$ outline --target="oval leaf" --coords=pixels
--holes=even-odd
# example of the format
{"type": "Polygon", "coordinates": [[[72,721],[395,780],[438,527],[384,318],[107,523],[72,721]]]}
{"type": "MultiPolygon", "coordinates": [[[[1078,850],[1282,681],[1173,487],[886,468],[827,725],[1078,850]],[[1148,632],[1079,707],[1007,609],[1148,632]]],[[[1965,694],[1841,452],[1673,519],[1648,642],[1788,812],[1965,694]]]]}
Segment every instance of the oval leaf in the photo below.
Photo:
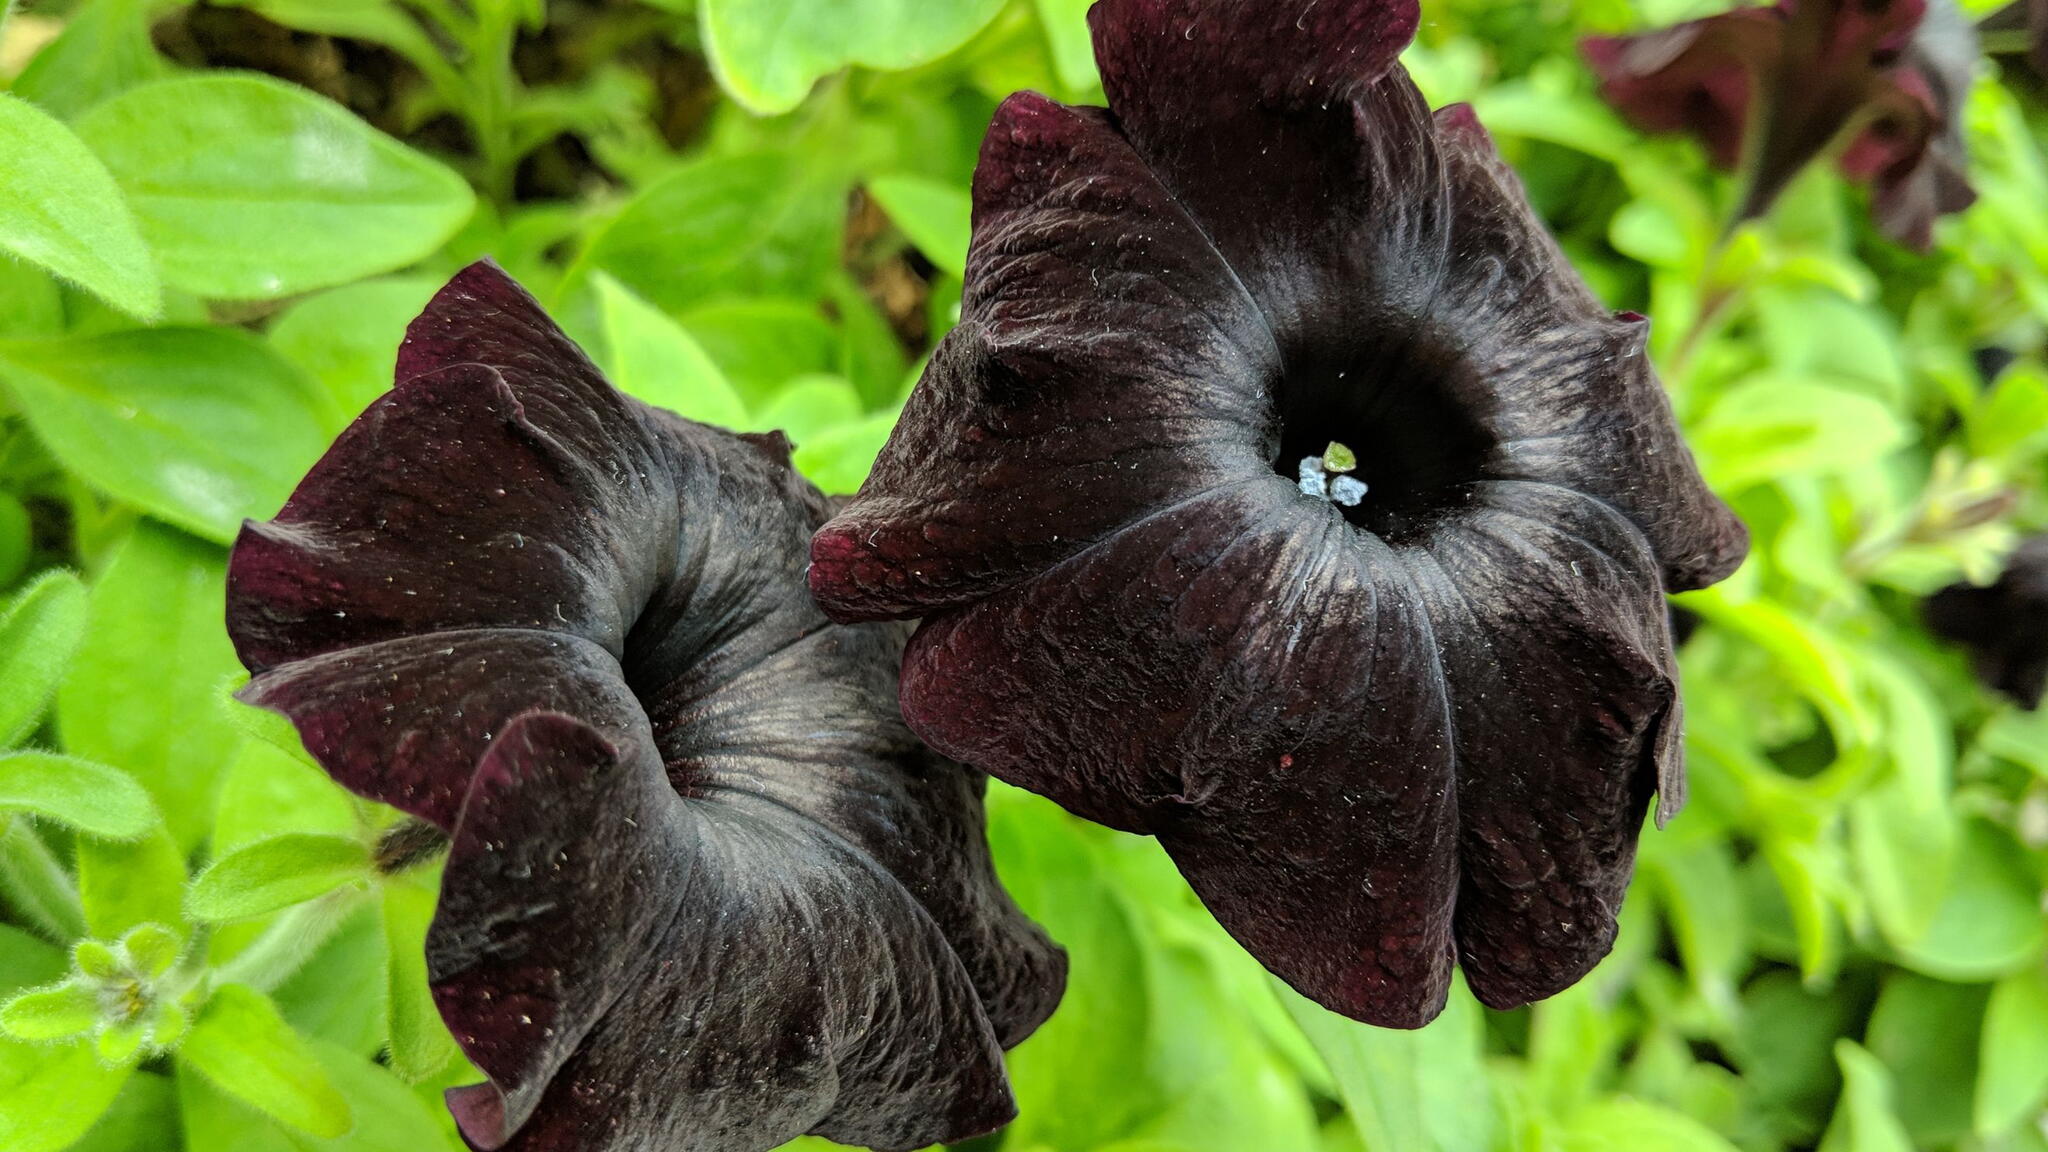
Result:
{"type": "Polygon", "coordinates": [[[841,0],[701,0],[701,31],[717,78],[737,101],[759,114],[775,114],[795,108],[818,78],[851,64],[886,70],[904,69],[934,59],[958,47],[995,17],[1005,0],[874,0],[850,5],[841,0]]]}
{"type": "Polygon", "coordinates": [[[162,312],[162,289],[156,269],[127,203],[110,172],[64,124],[20,98],[0,92],[0,168],[8,177],[0,186],[0,247],[75,283],[138,319],[150,320],[162,312]]]}
{"type": "Polygon", "coordinates": [[[138,783],[117,769],[85,759],[37,751],[23,751],[0,756],[0,808],[24,811],[62,823],[90,835],[118,839],[132,839],[148,831],[157,819],[149,795],[138,783]]]}
{"type": "Polygon", "coordinates": [[[339,106],[300,88],[257,75],[209,74],[162,81],[130,90],[95,107],[77,122],[79,136],[104,160],[132,204],[168,284],[207,298],[269,299],[348,282],[408,265],[433,252],[463,224],[474,206],[473,192],[456,173],[379,132],[339,106]]]}
{"type": "Polygon", "coordinates": [[[30,735],[76,652],[85,632],[88,600],[83,585],[69,572],[53,571],[38,578],[0,612],[0,748],[16,745],[30,735]]]}
{"type": "Polygon", "coordinates": [[[253,917],[309,900],[349,883],[373,875],[370,851],[359,841],[342,837],[294,832],[254,843],[221,859],[196,878],[187,897],[187,909],[195,919],[218,922],[253,917]]]}
{"type": "Polygon", "coordinates": [[[311,1047],[291,1029],[268,998],[246,986],[229,984],[216,990],[177,1053],[181,1062],[206,1076],[217,1088],[289,1126],[327,1140],[348,1133],[352,1123],[351,1110],[311,1047]]]}

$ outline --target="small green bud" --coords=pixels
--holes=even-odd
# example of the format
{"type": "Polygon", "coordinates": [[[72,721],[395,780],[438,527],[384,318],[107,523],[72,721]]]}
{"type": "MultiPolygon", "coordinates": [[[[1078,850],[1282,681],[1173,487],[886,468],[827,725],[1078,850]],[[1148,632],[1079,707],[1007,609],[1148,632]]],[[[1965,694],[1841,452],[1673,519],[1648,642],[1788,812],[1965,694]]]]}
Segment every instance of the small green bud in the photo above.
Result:
{"type": "Polygon", "coordinates": [[[1341,442],[1330,441],[1322,455],[1322,467],[1329,473],[1342,474],[1354,471],[1359,463],[1353,450],[1341,442]]]}

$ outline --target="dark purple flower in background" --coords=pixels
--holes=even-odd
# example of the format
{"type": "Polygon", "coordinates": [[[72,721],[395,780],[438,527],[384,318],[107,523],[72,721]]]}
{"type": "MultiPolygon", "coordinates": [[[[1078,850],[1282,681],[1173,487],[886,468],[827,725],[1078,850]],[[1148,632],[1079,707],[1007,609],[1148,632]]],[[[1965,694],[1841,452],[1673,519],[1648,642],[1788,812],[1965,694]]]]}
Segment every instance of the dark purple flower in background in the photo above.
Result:
{"type": "Polygon", "coordinates": [[[1929,597],[1924,608],[1928,626],[1935,634],[1966,649],[1982,682],[2031,710],[2038,708],[2048,690],[2048,534],[2030,537],[2014,551],[1997,581],[1986,587],[1958,583],[1929,597]]]}
{"type": "Polygon", "coordinates": [[[1984,19],[1978,26],[1985,36],[1987,49],[1997,56],[2023,57],[2041,79],[2048,80],[2048,0],[2014,0],[1984,19]]]}
{"type": "Polygon", "coordinates": [[[1965,177],[1961,115],[1977,53],[1976,36],[1952,0],[1782,0],[1771,7],[1747,8],[1634,36],[1588,38],[1582,48],[1607,100],[1643,131],[1691,133],[1701,140],[1719,166],[1746,171],[1739,220],[1763,215],[1801,169],[1847,137],[1839,162],[1846,176],[1872,185],[1876,220],[1887,235],[1924,251],[1936,216],[1966,209],[1976,198],[1965,177]]]}
{"type": "Polygon", "coordinates": [[[862,493],[813,540],[811,587],[836,620],[924,617],[905,657],[902,700],[911,726],[942,750],[1109,826],[1156,835],[1222,924],[1278,975],[1329,1008],[1379,1024],[1418,1026],[1440,1010],[1455,955],[1482,1001],[1520,1005],[1570,985],[1608,950],[1650,794],[1667,817],[1683,798],[1678,694],[1662,591],[1708,585],[1736,567],[1747,545],[1741,525],[1703,486],[1644,353],[1645,321],[1604,311],[1568,266],[1468,108],[1431,112],[1395,59],[1418,22],[1414,0],[1104,0],[1090,12],[1109,110],[1014,95],[996,114],[975,179],[975,227],[961,325],[944,340],[862,493]]]}
{"type": "Polygon", "coordinates": [[[451,1092],[449,1105],[473,1146],[541,1152],[660,1148],[767,1149],[806,1132],[891,1150],[986,1133],[1014,1115],[1000,1054],[1050,1014],[1064,983],[1064,957],[997,886],[983,837],[980,775],[929,753],[902,725],[896,703],[901,627],[831,625],[809,599],[801,577],[805,546],[829,505],[791,469],[781,436],[732,436],[619,395],[515,283],[487,263],[462,272],[411,327],[400,353],[397,387],[346,431],[273,522],[247,526],[231,557],[227,624],[252,678],[243,699],[291,718],[314,756],[345,786],[439,826],[453,844],[427,949],[435,997],[452,1032],[489,1082],[451,1092]]]}

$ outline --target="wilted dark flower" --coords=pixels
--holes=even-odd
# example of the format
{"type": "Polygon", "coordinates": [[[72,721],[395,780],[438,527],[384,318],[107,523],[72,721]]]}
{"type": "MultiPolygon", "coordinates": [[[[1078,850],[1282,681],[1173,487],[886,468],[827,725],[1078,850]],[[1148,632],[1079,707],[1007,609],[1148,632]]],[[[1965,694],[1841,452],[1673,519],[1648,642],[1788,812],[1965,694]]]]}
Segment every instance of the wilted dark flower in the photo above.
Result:
{"type": "Polygon", "coordinates": [[[2015,549],[1999,579],[1985,588],[1960,583],[1937,592],[1924,604],[1928,627],[1939,636],[1963,647],[1971,654],[1978,676],[1989,686],[2007,695],[2029,711],[2039,707],[2048,689],[2048,534],[2031,537],[2015,549]]]}
{"type": "Polygon", "coordinates": [[[2015,0],[1985,18],[1979,26],[1987,38],[1987,48],[1999,56],[2023,56],[2041,78],[2048,79],[2048,0],[2015,0]],[[2018,50],[2008,51],[2003,48],[2005,42],[2015,42],[2018,50]]]}
{"type": "Polygon", "coordinates": [[[1960,118],[1977,52],[1974,33],[1952,0],[1782,0],[1772,7],[1746,8],[1635,36],[1587,39],[1582,46],[1608,100],[1644,131],[1692,133],[1701,139],[1721,167],[1745,167],[1747,183],[1738,218],[1764,214],[1801,169],[1847,134],[1839,165],[1847,176],[1873,185],[1877,221],[1889,236],[1924,250],[1936,216],[1963,210],[1976,199],[1965,177],[1960,118]]]}
{"type": "Polygon", "coordinates": [[[830,625],[802,587],[803,548],[829,507],[790,467],[781,436],[735,436],[651,409],[614,391],[518,286],[489,264],[461,273],[412,325],[399,355],[398,386],[346,431],[273,522],[246,527],[229,568],[228,628],[253,678],[243,698],[291,718],[312,754],[345,786],[444,828],[453,842],[427,952],[434,993],[447,1024],[489,1083],[452,1091],[449,1104],[472,1145],[542,1152],[661,1148],[766,1149],[805,1132],[882,1148],[911,1148],[991,1130],[1014,1114],[1000,1055],[1051,1012],[1063,983],[1064,957],[997,886],[982,833],[982,776],[929,754],[901,725],[894,698],[902,629],[830,625]]]}
{"type": "Polygon", "coordinates": [[[942,750],[1113,827],[1157,835],[1222,923],[1274,971],[1317,1001],[1363,1020],[1417,1026],[1440,1009],[1455,952],[1481,999],[1516,1005],[1564,988],[1607,952],[1650,793],[1668,816],[1682,799],[1678,701],[1662,590],[1710,584],[1740,562],[1742,526],[1704,489],[1644,353],[1645,321],[1604,312],[1563,259],[1468,108],[1430,110],[1395,59],[1418,20],[1414,0],[1337,0],[1276,6],[1221,0],[1103,0],[1090,13],[1109,111],[1019,93],[998,110],[975,179],[975,228],[961,325],[944,340],[862,493],[812,541],[811,587],[835,619],[924,616],[904,660],[904,708],[912,726],[942,750]]]}

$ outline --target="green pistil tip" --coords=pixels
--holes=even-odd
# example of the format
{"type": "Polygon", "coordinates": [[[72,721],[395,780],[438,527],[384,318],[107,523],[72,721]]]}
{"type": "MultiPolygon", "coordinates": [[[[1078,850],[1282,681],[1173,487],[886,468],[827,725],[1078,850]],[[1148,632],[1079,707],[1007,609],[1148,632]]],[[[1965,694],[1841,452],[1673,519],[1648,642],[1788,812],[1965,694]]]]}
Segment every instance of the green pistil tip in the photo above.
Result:
{"type": "Polygon", "coordinates": [[[1358,462],[1355,453],[1342,442],[1330,441],[1322,455],[1322,466],[1328,473],[1339,474],[1350,473],[1356,469],[1358,462]]]}

